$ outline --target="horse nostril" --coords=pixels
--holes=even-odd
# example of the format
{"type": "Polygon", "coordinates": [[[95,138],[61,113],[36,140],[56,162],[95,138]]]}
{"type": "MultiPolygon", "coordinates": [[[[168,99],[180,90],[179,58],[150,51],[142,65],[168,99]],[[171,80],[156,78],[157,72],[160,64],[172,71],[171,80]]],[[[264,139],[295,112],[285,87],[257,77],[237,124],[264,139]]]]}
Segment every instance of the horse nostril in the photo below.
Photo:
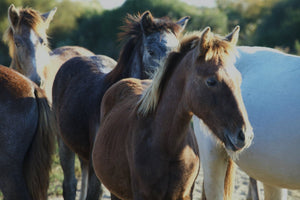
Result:
{"type": "Polygon", "coordinates": [[[245,141],[245,135],[243,131],[241,129],[238,134],[238,139],[241,141],[245,141]]]}

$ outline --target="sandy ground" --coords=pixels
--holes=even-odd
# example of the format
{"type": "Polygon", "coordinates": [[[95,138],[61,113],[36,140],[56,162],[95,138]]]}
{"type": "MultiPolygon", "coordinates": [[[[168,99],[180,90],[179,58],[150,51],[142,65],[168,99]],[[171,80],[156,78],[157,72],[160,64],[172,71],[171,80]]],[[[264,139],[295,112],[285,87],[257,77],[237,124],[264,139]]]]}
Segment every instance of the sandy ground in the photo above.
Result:
{"type": "MultiPolygon", "coordinates": [[[[233,196],[233,200],[245,200],[247,199],[248,189],[249,178],[248,177],[244,172],[238,169],[235,181],[235,190],[233,196]]],[[[199,200],[201,199],[202,191],[202,186],[203,176],[202,169],[196,181],[196,185],[194,189],[194,191],[193,200],[199,200]]],[[[300,200],[300,191],[296,190],[294,190],[288,192],[288,200],[300,200]]],[[[102,197],[101,200],[106,200],[110,199],[110,195],[108,190],[104,187],[104,192],[102,197]]],[[[261,183],[258,183],[259,193],[261,199],[263,200],[263,187],[261,183]]],[[[63,198],[61,197],[49,197],[49,200],[63,200],[63,198]]],[[[78,199],[80,190],[79,189],[80,183],[79,181],[77,195],[76,199],[78,199]]]]}

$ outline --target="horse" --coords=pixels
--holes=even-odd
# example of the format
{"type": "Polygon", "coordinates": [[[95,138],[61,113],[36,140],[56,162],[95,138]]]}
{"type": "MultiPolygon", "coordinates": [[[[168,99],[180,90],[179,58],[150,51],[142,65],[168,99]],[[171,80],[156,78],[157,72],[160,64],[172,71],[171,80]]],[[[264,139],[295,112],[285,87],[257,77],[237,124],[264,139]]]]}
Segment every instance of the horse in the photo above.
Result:
{"type": "Polygon", "coordinates": [[[208,27],[202,32],[196,32],[184,37],[179,50],[171,53],[163,67],[159,68],[152,81],[131,78],[121,80],[108,89],[103,98],[101,109],[101,124],[95,140],[92,156],[94,168],[97,176],[101,181],[113,194],[115,199],[122,199],[126,200],[133,199],[191,199],[194,182],[198,174],[200,164],[196,139],[190,122],[194,114],[206,122],[216,137],[220,138],[228,150],[235,154],[240,152],[251,143],[252,129],[243,102],[239,86],[241,81],[241,76],[232,63],[232,59],[235,49],[236,29],[227,37],[221,37],[212,33],[208,27]]]}
{"type": "Polygon", "coordinates": [[[52,87],[55,75],[62,64],[70,58],[81,55],[90,56],[95,54],[84,48],[76,46],[66,46],[55,49],[51,51],[48,46],[48,40],[46,32],[56,12],[57,8],[54,8],[49,12],[42,14],[35,10],[30,8],[16,8],[12,3],[8,9],[8,16],[9,26],[4,35],[4,39],[9,47],[9,54],[12,59],[10,67],[24,75],[41,87],[41,88],[45,90],[49,102],[51,103],[52,99],[52,87]]]}
{"type": "MultiPolygon", "coordinates": [[[[53,107],[58,121],[59,131],[65,145],[78,155],[83,162],[82,181],[84,185],[89,185],[88,190],[83,188],[81,192],[81,199],[90,198],[96,199],[101,195],[100,183],[94,174],[91,162],[91,152],[95,135],[100,124],[100,107],[102,98],[106,90],[113,84],[123,78],[131,77],[142,78],[149,78],[158,66],[160,62],[164,62],[165,58],[170,51],[178,46],[178,38],[185,27],[189,17],[183,17],[175,23],[168,18],[154,18],[150,12],[146,11],[141,15],[134,16],[128,15],[125,20],[125,25],[122,27],[123,31],[119,35],[120,40],[125,42],[116,65],[112,67],[100,62],[96,62],[90,57],[86,57],[82,56],[73,58],[64,63],[56,75],[53,87],[53,107]]],[[[75,199],[75,193],[76,189],[73,185],[73,191],[69,187],[69,195],[74,195],[71,199],[75,199]]],[[[66,166],[74,165],[71,162],[65,162],[66,166]]]]}
{"type": "MultiPolygon", "coordinates": [[[[300,75],[300,57],[286,54],[274,49],[263,47],[256,47],[242,46],[237,48],[239,55],[236,60],[236,66],[243,76],[243,82],[241,86],[246,108],[248,112],[250,121],[253,126],[254,136],[253,143],[248,149],[244,150],[234,162],[251,177],[262,182],[264,187],[265,200],[287,199],[287,190],[280,188],[295,189],[300,189],[300,173],[299,169],[300,163],[299,150],[300,132],[299,134],[300,126],[299,122],[300,116],[300,91],[297,82],[300,75]]],[[[223,199],[225,173],[228,162],[233,162],[231,158],[224,149],[224,146],[218,144],[215,139],[211,137],[203,122],[194,116],[194,125],[199,144],[201,159],[203,165],[204,175],[204,186],[207,199],[223,199]]]]}
{"type": "MultiPolygon", "coordinates": [[[[52,87],[56,73],[62,64],[67,60],[73,57],[81,55],[90,56],[95,54],[84,48],[76,46],[65,46],[57,48],[51,51],[48,45],[48,40],[46,32],[49,27],[55,13],[57,9],[55,8],[46,13],[42,14],[35,10],[30,8],[17,8],[12,4],[8,9],[8,16],[9,26],[4,35],[4,39],[7,43],[9,47],[9,54],[12,59],[10,67],[24,75],[44,89],[48,100],[51,105],[52,99],[52,87]]],[[[76,180],[72,166],[65,168],[63,164],[63,171],[73,171],[70,178],[76,182],[76,180]]],[[[60,159],[68,156],[71,153],[65,148],[63,152],[60,151],[60,159]],[[61,156],[66,154],[67,156],[61,156]]],[[[97,56],[104,62],[115,62],[113,59],[103,56],[97,56]]],[[[59,144],[62,143],[59,137],[58,139],[59,144]]]]}
{"type": "Polygon", "coordinates": [[[51,123],[54,123],[54,116],[51,115],[50,108],[44,93],[36,84],[14,70],[4,66],[0,65],[0,108],[1,114],[0,119],[0,189],[4,195],[4,199],[9,200],[21,199],[26,200],[47,200],[47,191],[49,184],[49,175],[51,168],[52,160],[51,158],[54,152],[54,146],[55,138],[51,123]]]}

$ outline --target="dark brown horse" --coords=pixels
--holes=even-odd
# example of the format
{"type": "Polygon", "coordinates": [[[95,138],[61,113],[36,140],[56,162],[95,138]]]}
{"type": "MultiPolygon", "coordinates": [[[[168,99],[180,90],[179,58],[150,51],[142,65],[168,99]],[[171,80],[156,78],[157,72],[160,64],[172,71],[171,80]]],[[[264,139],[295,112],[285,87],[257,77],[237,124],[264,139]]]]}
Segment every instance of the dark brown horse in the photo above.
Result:
{"type": "Polygon", "coordinates": [[[51,167],[51,157],[54,151],[54,144],[55,138],[51,123],[54,123],[46,97],[43,91],[34,83],[22,75],[15,71],[6,67],[0,65],[0,156],[0,189],[3,193],[5,200],[14,200],[18,199],[27,200],[47,200],[47,191],[49,183],[49,174],[51,167]]]}
{"type": "MultiPolygon", "coordinates": [[[[169,52],[178,46],[178,37],[184,28],[189,18],[187,17],[183,18],[176,23],[167,18],[153,18],[149,11],[137,16],[128,15],[125,26],[123,28],[124,32],[121,33],[121,39],[125,44],[122,50],[117,64],[111,72],[111,66],[101,62],[101,60],[96,61],[93,57],[77,57],[69,60],[61,67],[56,76],[53,87],[53,107],[57,118],[61,136],[66,145],[73,151],[78,154],[81,159],[85,161],[83,173],[87,174],[89,170],[89,184],[87,198],[97,199],[100,194],[99,188],[100,184],[97,178],[94,174],[90,160],[94,139],[100,123],[100,106],[102,98],[106,90],[113,84],[123,78],[131,77],[142,78],[149,78],[156,69],[165,59],[169,52]]],[[[83,177],[83,183],[87,184],[87,179],[83,177]]],[[[68,167],[72,164],[65,163],[68,167]]],[[[84,193],[81,198],[85,198],[84,193]]],[[[86,191],[82,189],[83,193],[86,191]]]]}
{"type": "Polygon", "coordinates": [[[216,136],[230,149],[236,150],[246,146],[250,139],[243,132],[250,127],[246,111],[243,103],[240,90],[241,76],[233,64],[236,39],[237,35],[235,30],[230,37],[222,38],[211,33],[210,28],[206,28],[202,33],[195,33],[183,39],[179,52],[174,52],[169,56],[165,66],[158,70],[152,82],[148,80],[131,79],[125,79],[112,86],[104,95],[101,107],[101,125],[96,136],[92,157],[96,174],[102,182],[114,195],[123,200],[136,199],[153,199],[157,200],[176,199],[191,199],[193,185],[199,170],[199,157],[196,139],[190,125],[193,113],[204,121],[216,136]]]}

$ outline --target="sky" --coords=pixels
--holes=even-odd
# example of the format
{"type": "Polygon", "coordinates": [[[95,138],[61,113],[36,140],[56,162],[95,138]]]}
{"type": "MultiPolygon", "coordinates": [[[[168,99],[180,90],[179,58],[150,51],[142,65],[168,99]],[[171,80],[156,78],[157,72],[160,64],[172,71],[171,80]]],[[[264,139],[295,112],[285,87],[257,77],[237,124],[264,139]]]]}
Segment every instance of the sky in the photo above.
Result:
{"type": "MultiPolygon", "coordinates": [[[[211,7],[215,6],[215,1],[213,0],[179,0],[185,2],[188,4],[196,6],[202,6],[211,7]]],[[[99,0],[103,8],[108,9],[116,8],[117,7],[121,6],[124,2],[126,0],[99,0]]]]}

